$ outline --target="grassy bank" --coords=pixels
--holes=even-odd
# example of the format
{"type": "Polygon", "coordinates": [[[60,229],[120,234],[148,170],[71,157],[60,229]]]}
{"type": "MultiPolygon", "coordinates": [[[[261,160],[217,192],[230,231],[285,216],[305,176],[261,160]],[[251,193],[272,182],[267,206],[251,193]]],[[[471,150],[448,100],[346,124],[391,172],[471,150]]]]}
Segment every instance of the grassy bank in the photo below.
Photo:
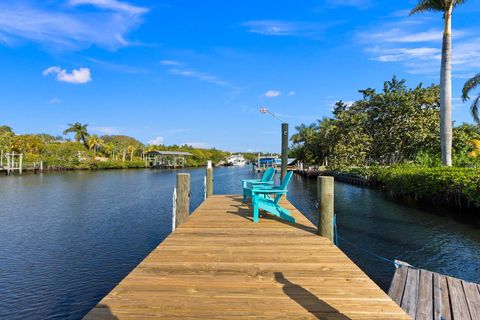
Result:
{"type": "Polygon", "coordinates": [[[367,179],[371,183],[380,187],[391,193],[395,197],[430,203],[436,205],[443,205],[460,209],[480,209],[480,169],[476,168],[442,167],[428,167],[412,165],[398,165],[400,166],[383,167],[349,168],[331,171],[333,173],[350,174],[367,179]]]}

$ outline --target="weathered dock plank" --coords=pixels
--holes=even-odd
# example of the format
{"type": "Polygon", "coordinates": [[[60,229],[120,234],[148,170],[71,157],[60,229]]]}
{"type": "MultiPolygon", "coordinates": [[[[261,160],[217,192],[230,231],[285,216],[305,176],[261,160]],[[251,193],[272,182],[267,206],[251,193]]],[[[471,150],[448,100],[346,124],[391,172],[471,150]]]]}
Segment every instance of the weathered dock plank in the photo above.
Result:
{"type": "Polygon", "coordinates": [[[477,284],[467,282],[462,280],[406,265],[400,265],[397,269],[393,279],[389,292],[390,297],[400,304],[405,311],[414,319],[419,320],[469,320],[480,319],[480,290],[477,284]]]}
{"type": "Polygon", "coordinates": [[[241,202],[241,196],[215,196],[210,197],[119,284],[86,315],[85,319],[333,319],[337,320],[356,319],[410,319],[405,312],[344,254],[327,239],[315,234],[316,228],[292,205],[284,199],[283,205],[291,211],[298,223],[289,223],[271,216],[264,215],[257,224],[252,223],[251,208],[241,202]]]}

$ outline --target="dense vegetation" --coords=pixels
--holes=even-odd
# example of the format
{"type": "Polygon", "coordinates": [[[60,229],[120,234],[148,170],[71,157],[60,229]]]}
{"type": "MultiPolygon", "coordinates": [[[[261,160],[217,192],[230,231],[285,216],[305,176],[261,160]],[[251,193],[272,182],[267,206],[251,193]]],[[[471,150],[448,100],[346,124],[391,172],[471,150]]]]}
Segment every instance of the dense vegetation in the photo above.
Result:
{"type": "MultiPolygon", "coordinates": [[[[292,136],[292,155],[298,159],[310,164],[317,164],[337,168],[354,166],[389,165],[401,163],[416,163],[424,165],[436,165],[441,163],[439,132],[440,128],[439,103],[439,86],[433,85],[424,88],[421,84],[412,89],[407,87],[405,81],[394,78],[390,81],[386,81],[381,92],[370,88],[358,91],[363,95],[362,99],[349,104],[340,101],[335,104],[332,118],[325,118],[309,125],[297,126],[297,133],[292,136]]],[[[480,139],[480,129],[477,125],[463,124],[454,128],[453,154],[455,166],[477,166],[480,158],[472,156],[472,152],[475,148],[475,140],[480,139]]]]}
{"type": "Polygon", "coordinates": [[[144,154],[151,150],[161,150],[190,152],[193,156],[186,158],[186,166],[204,166],[207,160],[212,160],[215,164],[231,153],[213,149],[204,149],[196,148],[186,145],[181,146],[145,145],[133,137],[121,135],[110,135],[100,136],[88,134],[87,125],[74,123],[63,133],[66,135],[73,134],[73,141],[62,136],[55,137],[47,134],[27,134],[21,135],[15,134],[9,126],[0,126],[0,150],[5,153],[10,152],[23,153],[26,166],[32,166],[42,161],[45,169],[102,169],[125,168],[145,168],[144,154]]]}
{"type": "Polygon", "coordinates": [[[431,167],[415,165],[408,165],[404,164],[390,167],[382,167],[378,166],[368,167],[344,168],[341,172],[351,174],[362,177],[389,190],[393,196],[404,198],[419,200],[436,204],[441,204],[458,208],[480,207],[480,168],[449,167],[439,166],[431,167]]]}
{"type": "Polygon", "coordinates": [[[440,144],[439,86],[433,85],[426,87],[419,85],[414,88],[408,88],[404,80],[394,78],[390,81],[386,81],[381,92],[371,89],[360,90],[363,98],[350,104],[340,101],[335,104],[332,118],[325,118],[313,124],[297,126],[297,134],[292,136],[292,155],[307,164],[324,165],[328,170],[338,173],[357,174],[377,182],[395,195],[409,197],[457,207],[480,206],[480,126],[470,124],[463,124],[453,127],[453,167],[442,167],[440,144]]]}

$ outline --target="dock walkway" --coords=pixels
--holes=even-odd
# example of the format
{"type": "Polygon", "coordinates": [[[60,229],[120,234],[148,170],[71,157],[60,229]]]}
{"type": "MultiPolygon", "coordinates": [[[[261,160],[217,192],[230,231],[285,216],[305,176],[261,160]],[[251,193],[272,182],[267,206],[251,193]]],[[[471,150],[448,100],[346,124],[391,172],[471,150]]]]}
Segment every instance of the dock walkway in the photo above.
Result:
{"type": "Polygon", "coordinates": [[[390,287],[389,294],[413,319],[424,320],[475,320],[480,319],[480,285],[455,278],[401,264],[396,271],[390,287]]]}
{"type": "Polygon", "coordinates": [[[252,211],[250,207],[242,203],[240,195],[215,195],[208,198],[195,212],[155,249],[119,284],[86,315],[85,319],[287,319],[321,319],[336,320],[359,319],[367,320],[386,319],[412,319],[340,250],[327,239],[317,235],[315,227],[287,200],[283,200],[283,206],[290,210],[297,222],[293,224],[265,214],[256,225],[252,221],[252,211]]]}

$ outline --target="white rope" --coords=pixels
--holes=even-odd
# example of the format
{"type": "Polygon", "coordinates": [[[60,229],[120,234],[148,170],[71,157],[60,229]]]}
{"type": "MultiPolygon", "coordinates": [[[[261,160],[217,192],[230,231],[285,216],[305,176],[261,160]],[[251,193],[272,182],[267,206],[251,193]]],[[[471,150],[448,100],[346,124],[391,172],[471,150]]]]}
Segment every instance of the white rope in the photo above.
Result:
{"type": "Polygon", "coordinates": [[[175,230],[176,226],[176,208],[177,194],[176,187],[175,187],[173,192],[172,201],[172,232],[175,230]]]}

